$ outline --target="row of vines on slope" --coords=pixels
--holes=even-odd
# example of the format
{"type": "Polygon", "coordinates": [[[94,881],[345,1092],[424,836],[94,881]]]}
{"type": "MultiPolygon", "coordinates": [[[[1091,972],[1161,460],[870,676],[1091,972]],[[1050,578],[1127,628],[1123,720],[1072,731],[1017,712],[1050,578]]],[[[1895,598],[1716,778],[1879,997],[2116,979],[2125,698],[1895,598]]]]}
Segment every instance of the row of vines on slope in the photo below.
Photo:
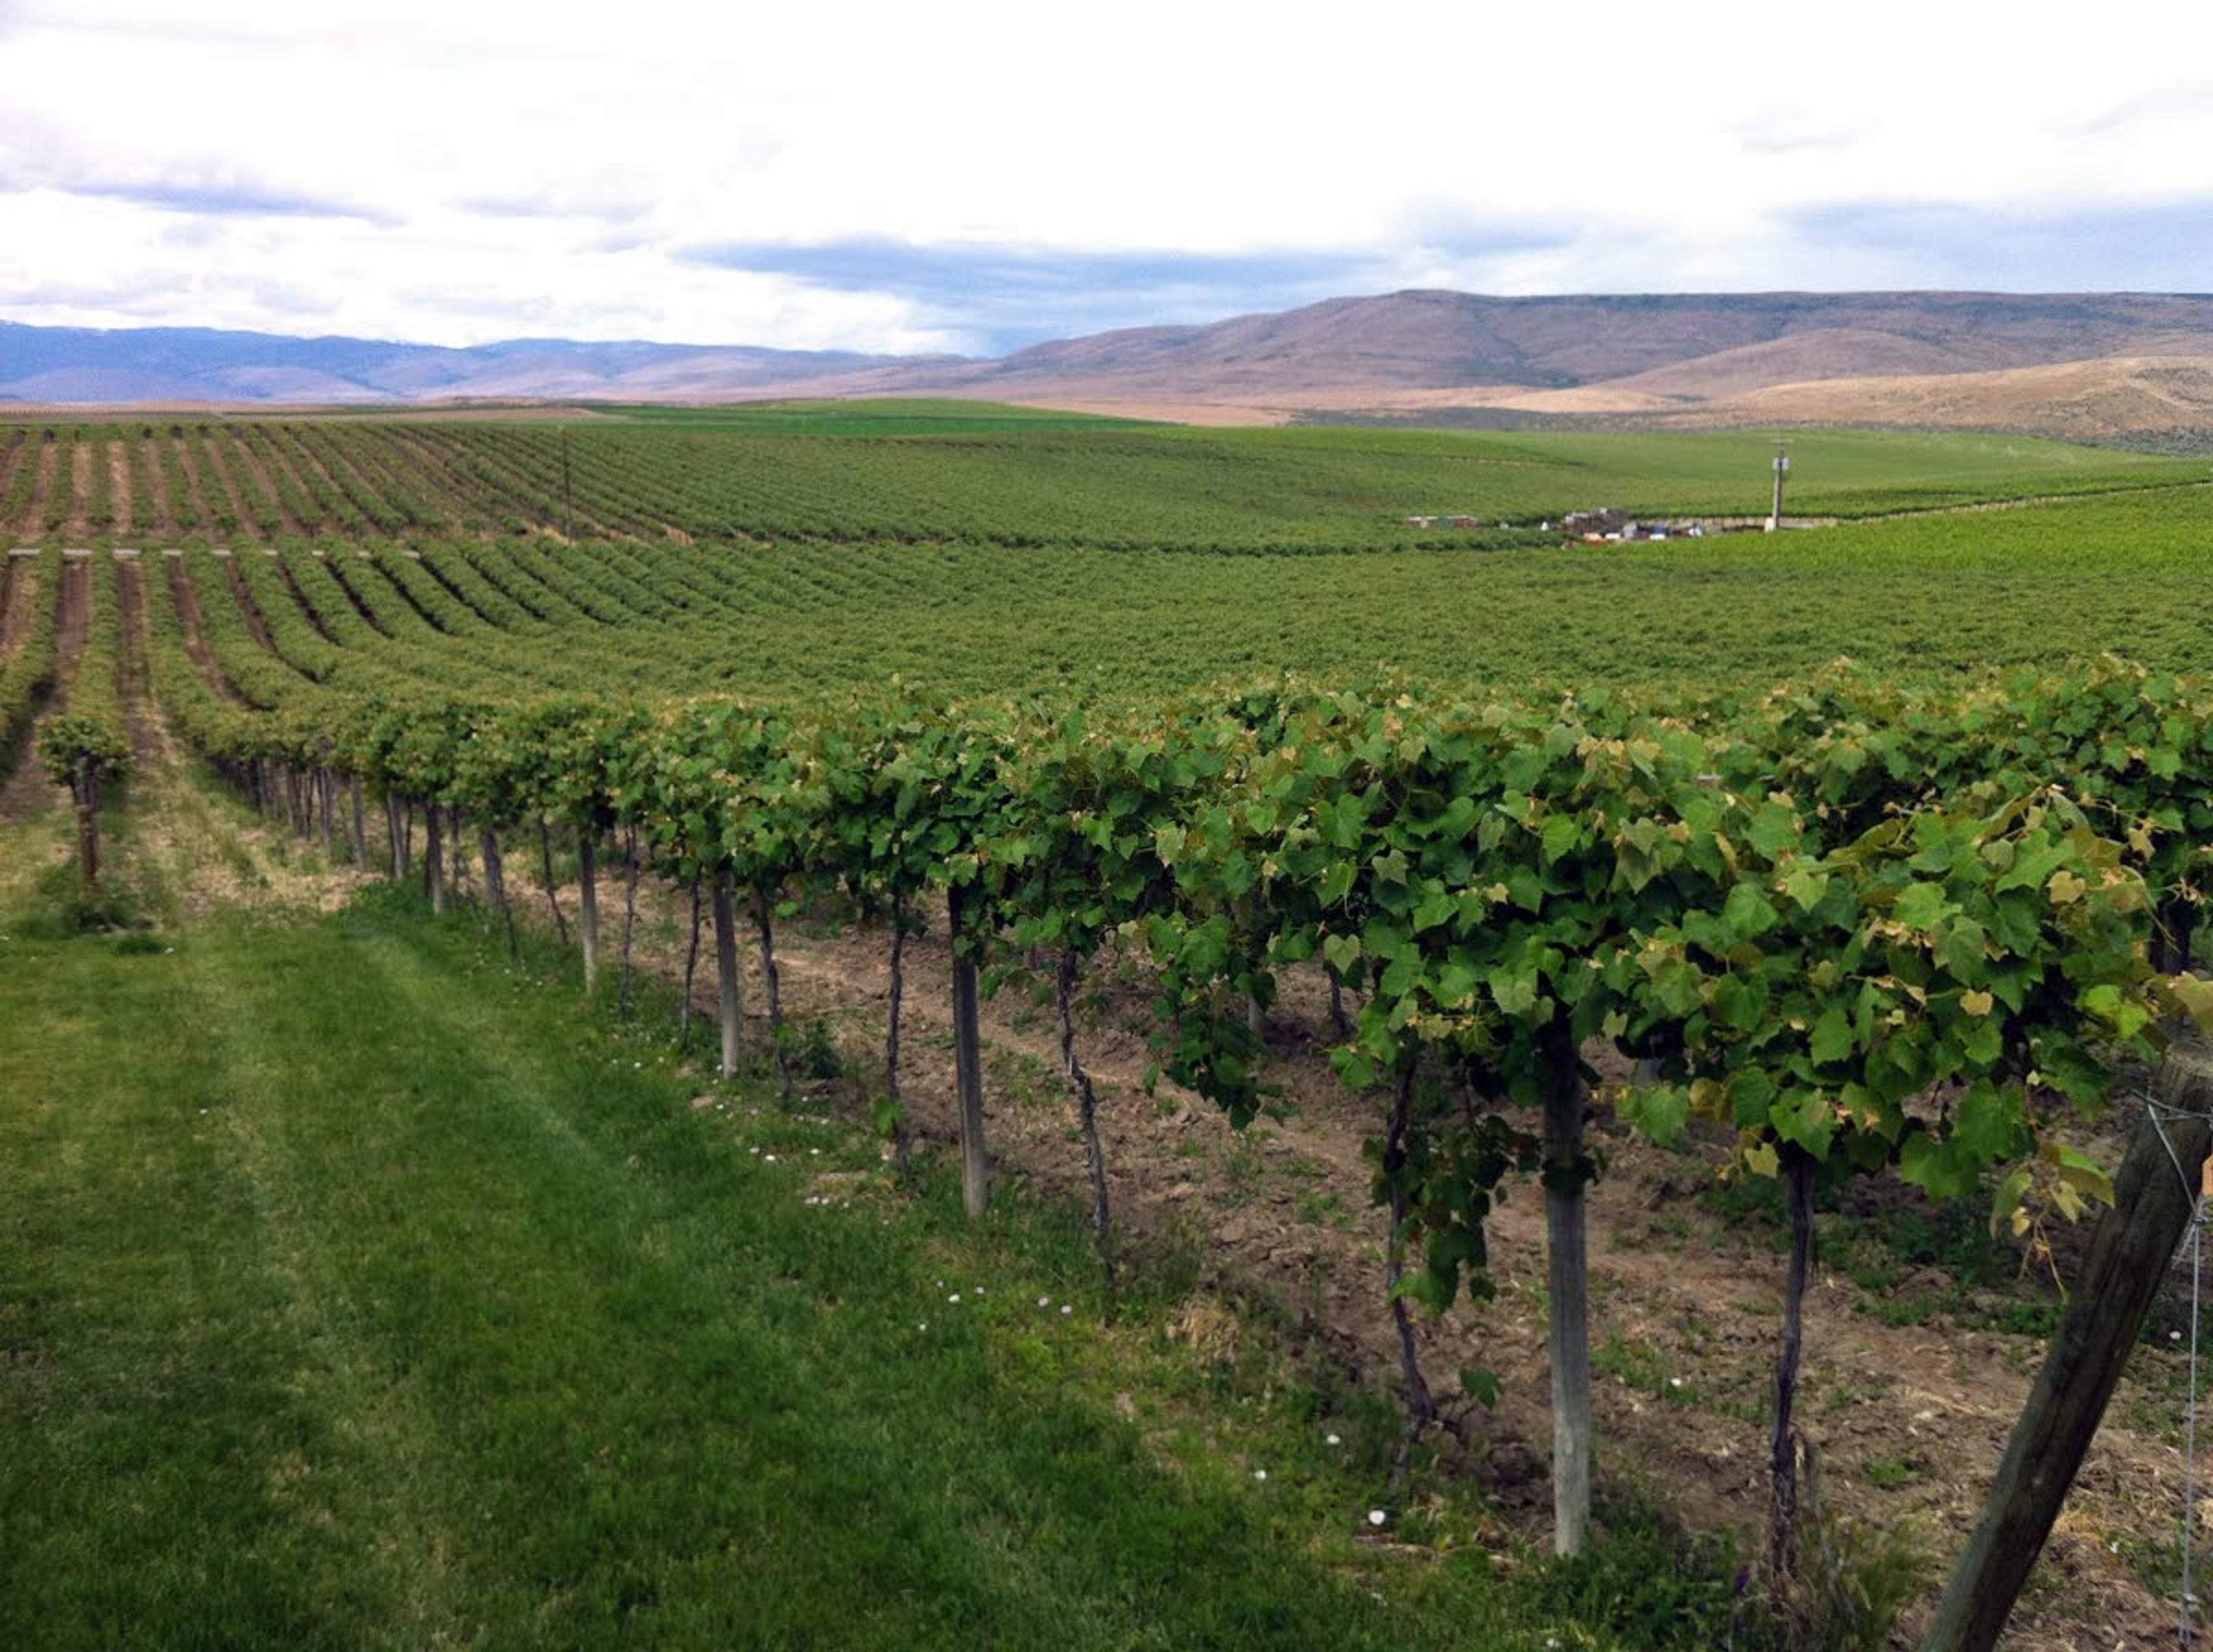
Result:
{"type": "MultiPolygon", "coordinates": [[[[2209,826],[2207,688],[2118,665],[1935,695],[1843,674],[1746,703],[1655,712],[1611,697],[1454,704],[1397,683],[1350,692],[1283,681],[1105,714],[933,702],[894,690],[801,710],[721,699],[612,702],[540,694],[527,678],[466,698],[426,694],[395,656],[376,674],[399,611],[381,597],[382,627],[324,602],[320,631],[282,591],[277,565],[247,557],[235,574],[286,668],[210,618],[210,643],[238,692],[216,694],[167,649],[163,692],[201,749],[269,800],[276,774],[327,832],[340,777],[357,798],[384,799],[395,869],[409,865],[415,812],[430,823],[425,876],[439,893],[466,824],[479,837],[487,893],[505,908],[501,844],[521,832],[573,835],[584,870],[587,975],[597,968],[596,856],[613,841],[624,859],[712,900],[726,1070],[737,1059],[736,917],[749,911],[773,1001],[776,917],[795,899],[833,895],[887,917],[893,961],[930,901],[946,900],[962,954],[988,966],[1041,961],[1060,1010],[1063,1062],[1083,1119],[1102,1249],[1109,1234],[1090,1091],[1067,1005],[1105,948],[1144,950],[1157,974],[1161,1065],[1243,1121],[1267,1103],[1265,1061],[1248,1016],[1287,970],[1319,959],[1361,1003],[1337,1056],[1346,1082],[1377,1099],[1377,1194],[1392,1210],[1391,1288],[1399,1311],[1487,1289],[1485,1222],[1498,1183],[1518,1171],[1541,1174],[1552,1219],[1558,1545],[1580,1546],[1588,1511],[1588,1351],[1580,1320],[1582,1189],[1597,1168],[1582,1133],[1594,1051],[1609,1044],[1638,1065],[1624,1113],[1661,1141],[1702,1119],[1734,1130],[1743,1167],[1783,1180],[1795,1230],[1772,1430],[1776,1570],[1790,1570],[1797,1497],[1791,1411],[1812,1192],[1819,1181],[1889,1170],[1941,1197],[1965,1197],[1998,1172],[2000,1219],[2032,1224],[2099,1198],[2103,1172],[2064,1143],[2066,1125],[2103,1111],[2115,1069],[2141,1067],[2182,1018],[2213,1015],[2213,991],[2187,968],[2209,826]],[[343,691],[330,682],[344,640],[363,653],[343,691]]],[[[588,613],[680,600],[570,571],[533,599],[588,613]]],[[[887,1125],[898,1131],[896,1013],[887,1030],[887,1125]]],[[[451,581],[418,612],[466,623],[451,581]]],[[[1418,1429],[1427,1393],[1408,1340],[1407,1401],[1418,1429]]]]}
{"type": "MultiPolygon", "coordinates": [[[[1232,431],[1058,422],[892,434],[827,419],[808,429],[759,419],[679,424],[573,415],[558,419],[247,418],[0,424],[0,535],[71,542],[362,537],[528,533],[570,541],[885,543],[958,542],[1011,550],[1049,546],[1270,552],[1557,544],[1564,513],[1614,504],[1648,516],[1751,517],[1766,508],[1765,450],[1733,434],[1558,436],[1305,429],[1232,431]]],[[[1977,445],[1970,437],[1825,434],[1803,439],[1800,474],[1811,510],[1850,516],[1989,500],[2202,485],[2202,466],[2050,444],[1977,445]]]]}

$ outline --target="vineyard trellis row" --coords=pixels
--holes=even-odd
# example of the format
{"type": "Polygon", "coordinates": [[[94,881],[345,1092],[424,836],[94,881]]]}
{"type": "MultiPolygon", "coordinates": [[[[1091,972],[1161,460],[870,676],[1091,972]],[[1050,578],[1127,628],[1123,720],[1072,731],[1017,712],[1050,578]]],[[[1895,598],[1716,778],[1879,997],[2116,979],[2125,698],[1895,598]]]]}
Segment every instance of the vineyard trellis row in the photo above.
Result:
{"type": "MultiPolygon", "coordinates": [[[[1161,1069],[1247,1120],[1266,1102],[1265,1066],[1245,1006],[1270,1001],[1282,971],[1322,960],[1359,999],[1338,1064],[1349,1083],[1380,1096],[1380,1193],[1395,1212],[1396,1295],[1437,1308],[1486,1287],[1484,1216],[1503,1177],[1533,1168],[1568,1202],[1595,1170],[1576,1131],[1541,1122],[1582,1116],[1593,1047],[1610,1042],[1649,1075],[1621,1103],[1639,1129],[1666,1141],[1698,1118],[1734,1127],[1744,1167],[1783,1178],[1796,1216],[1818,1180],[1888,1169],[1943,1197],[1966,1197],[1997,1169],[2006,1219],[2078,1210],[2105,1190],[2101,1171],[2064,1144],[2063,1126],[2102,1108],[2115,1064],[2148,1063],[2175,1017],[2208,1018],[2213,991],[2185,967],[2209,812],[2206,689],[2117,665],[1936,695],[1843,674],[1737,704],[1652,711],[1616,698],[1454,704],[1397,683],[1346,692],[1287,681],[1083,716],[1003,704],[938,703],[893,689],[802,710],[710,698],[616,703],[545,694],[510,675],[503,696],[427,695],[398,659],[372,692],[366,658],[343,693],[318,680],[332,651],[261,558],[237,560],[282,665],[235,704],[200,681],[172,616],[155,630],[159,692],[198,747],[306,822],[336,791],[302,777],[343,772],[396,813],[498,836],[555,824],[585,852],[632,828],[647,870],[715,890],[719,976],[735,983],[734,894],[751,906],[768,961],[780,904],[832,890],[892,915],[895,950],[934,890],[960,892],[964,945],[990,964],[1045,954],[1063,1002],[1100,947],[1143,948],[1157,971],[1161,1069]]],[[[1794,1497],[1789,1375],[1795,1320],[1784,1329],[1774,1430],[1777,1564],[1789,1565],[1794,1497]]],[[[263,652],[245,623],[209,624],[224,672],[263,652]]],[[[1081,1051],[1065,1026],[1068,1076],[1082,1094],[1081,1051]]],[[[1564,1509],[1562,1545],[1581,1541],[1582,1512],[1564,1509]]],[[[1803,1288],[1804,1248],[1793,1251],[1789,1294],[1803,1288]]]]}
{"type": "MultiPolygon", "coordinates": [[[[2067,1127],[2105,1110],[2115,1071],[2147,1068],[2182,1024],[2213,1022],[2213,984],[2189,970],[2213,810],[2213,686],[2116,663],[1931,692],[1845,671],[1755,697],[1652,708],[1613,694],[1464,700],[1387,680],[1351,688],[1283,680],[1104,710],[945,699],[889,686],[806,704],[560,692],[564,630],[504,631],[413,559],[378,556],[340,570],[255,552],[177,559],[149,591],[149,668],[156,698],[187,740],[266,808],[364,861],[363,796],[385,808],[393,872],[409,873],[417,814],[426,821],[425,876],[442,903],[473,829],[490,894],[507,913],[501,839],[558,828],[580,851],[588,972],[599,967],[595,857],[613,844],[626,869],[711,891],[726,1072],[737,1064],[736,918],[746,907],[773,983],[776,918],[795,901],[835,899],[888,918],[893,960],[934,899],[949,902],[965,960],[994,972],[1040,961],[1057,999],[1064,1070],[1082,1113],[1102,1254],[1112,1261],[1100,1146],[1070,1003],[1092,960],[1111,946],[1150,962],[1161,1070],[1247,1122],[1269,1101],[1266,1062],[1247,1007],[1269,1004],[1285,971],[1321,963],[1358,1006],[1335,1058],[1346,1083],[1375,1100],[1377,1198],[1392,1210],[1391,1290],[1398,1314],[1488,1292],[1486,1216],[1505,1178],[1536,1173],[1555,1211],[1556,1302],[1572,1305],[1581,1192],[1598,1167],[1580,1136],[1600,1046],[1638,1064],[1622,1114],[1661,1142],[1700,1121],[1734,1131],[1739,1166],[1783,1180],[1794,1228],[1772,1420],[1772,1565],[1787,1574],[1797,1532],[1793,1400],[1811,1199],[1819,1183],[1887,1171],[1948,1199],[1997,1182],[1996,1219],[2029,1227],[2111,1196],[2104,1170],[2066,1144],[2067,1127]],[[424,665],[450,659],[473,620],[490,661],[461,693],[426,690],[424,665]],[[186,589],[212,673],[194,660],[186,589]]],[[[106,583],[70,719],[51,719],[41,747],[58,771],[128,749],[115,689],[114,563],[102,557],[106,583]]],[[[577,625],[706,599],[647,566],[505,561],[577,625]]],[[[1578,1547],[1588,1520],[1588,1348],[1567,1310],[1555,1322],[1557,1543],[1578,1547]]],[[[31,558],[9,591],[38,616],[0,667],[0,686],[52,661],[52,613],[31,558]]],[[[886,1126],[897,1136],[897,993],[887,1031],[886,1126]]],[[[1408,1338],[1407,1401],[1418,1428],[1425,1390],[1408,1338]]],[[[771,1053],[789,1055],[773,1001],[771,1053]]]]}
{"type": "MultiPolygon", "coordinates": [[[[554,424],[416,417],[387,420],[259,418],[0,424],[0,537],[56,537],[72,523],[92,539],[124,540],[155,530],[178,542],[527,533],[613,542],[958,543],[1015,551],[1056,546],[1277,554],[1392,547],[1444,551],[1545,543],[1539,523],[1610,500],[1657,516],[1748,515],[1765,504],[1755,462],[1749,490],[1735,483],[1738,436],[1716,435],[1654,449],[1646,439],[1519,434],[1326,430],[1207,430],[1029,418],[983,433],[958,427],[857,436],[851,421],[766,412],[686,427],[590,416],[554,424]],[[1479,529],[1439,529],[1434,512],[1463,513],[1478,502],[1491,521],[1479,529]]],[[[1814,438],[1824,452],[1808,509],[1848,517],[1981,500],[1993,486],[2015,497],[2168,488],[2203,479],[2182,461],[2023,441],[1997,452],[1960,437],[1834,433],[1814,438]]]]}

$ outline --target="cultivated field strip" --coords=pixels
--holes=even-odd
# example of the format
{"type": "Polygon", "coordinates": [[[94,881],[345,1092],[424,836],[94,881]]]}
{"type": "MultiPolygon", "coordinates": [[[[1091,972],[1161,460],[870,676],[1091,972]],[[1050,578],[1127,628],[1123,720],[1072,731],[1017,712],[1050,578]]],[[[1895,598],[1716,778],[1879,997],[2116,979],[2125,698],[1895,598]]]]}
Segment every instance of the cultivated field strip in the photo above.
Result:
{"type": "MultiPolygon", "coordinates": [[[[202,600],[268,637],[282,661],[321,681],[403,673],[420,683],[502,684],[497,692],[729,693],[808,704],[895,679],[924,693],[1114,704],[1288,669],[1331,680],[1399,674],[1457,692],[1488,685],[1585,689],[1607,684],[1704,696],[1803,677],[1840,657],[1924,679],[2117,654],[2188,672],[2213,669],[2213,637],[2196,619],[2213,600],[2213,509],[2164,495],[1937,521],[1902,521],[1698,546],[1451,558],[1380,551],[1302,557],[1260,578],[1249,559],[1190,552],[1039,548],[1014,554],[977,546],[561,545],[542,539],[238,542],[179,552],[202,600]],[[2097,600],[2086,600],[2086,567],[2104,576],[2097,600]]],[[[59,546],[18,560],[52,600],[59,546]]]]}
{"type": "MultiPolygon", "coordinates": [[[[0,424],[0,537],[73,543],[434,540],[524,536],[649,546],[790,542],[1289,552],[1419,547],[1443,549],[1558,543],[1539,521],[1596,505],[1745,520],[1765,510],[1765,460],[1756,437],[1619,438],[1612,448],[1565,436],[1335,430],[1218,432],[1148,427],[1032,425],[891,437],[857,436],[735,416],[700,429],[593,418],[568,422],[166,418],[105,424],[0,424]],[[1479,519],[1474,530],[1410,524],[1440,512],[1479,519]]],[[[2204,480],[2203,464],[2021,441],[1835,433],[1802,438],[1800,507],[1815,515],[1871,516],[2007,499],[2178,486],[2204,480]]]]}

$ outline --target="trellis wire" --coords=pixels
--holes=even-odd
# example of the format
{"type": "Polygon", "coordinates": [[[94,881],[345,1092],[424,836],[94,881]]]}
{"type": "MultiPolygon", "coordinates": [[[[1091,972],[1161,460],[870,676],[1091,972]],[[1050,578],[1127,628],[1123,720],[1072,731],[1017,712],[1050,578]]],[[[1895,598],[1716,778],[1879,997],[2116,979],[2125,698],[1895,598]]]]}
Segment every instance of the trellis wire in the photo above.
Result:
{"type": "Polygon", "coordinates": [[[2191,1117],[2143,1092],[2131,1090],[2144,1105],[2192,1207],[2188,1241],[2191,1259],[2191,1300],[2186,1416],[2185,1478],[2180,1521],[2179,1613],[2179,1641],[2186,1647],[2196,1638],[2192,1618],[2196,1600],[2192,1584],[2194,1525],[2196,1521],[2195,1472],[2204,1241],[2207,1206],[2201,1186],[2192,1184],[2167,1132],[2166,1120],[2191,1117]]]}

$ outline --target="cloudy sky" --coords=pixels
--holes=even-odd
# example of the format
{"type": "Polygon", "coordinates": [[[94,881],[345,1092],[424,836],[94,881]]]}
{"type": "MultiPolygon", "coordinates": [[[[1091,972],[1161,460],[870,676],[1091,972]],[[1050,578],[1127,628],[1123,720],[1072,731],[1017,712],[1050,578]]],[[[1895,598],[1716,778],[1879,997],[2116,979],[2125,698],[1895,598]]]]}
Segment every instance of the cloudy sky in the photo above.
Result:
{"type": "Polygon", "coordinates": [[[1498,293],[1969,287],[2025,290],[2213,290],[2213,9],[2163,0],[2043,26],[2043,9],[1981,0],[1865,0],[1857,6],[1346,4],[1132,0],[1093,8],[981,0],[674,5],[661,0],[381,0],[374,6],[279,0],[0,0],[0,320],[82,326],[198,325],[464,343],[540,336],[985,353],[1110,326],[1219,316],[1420,284],[1498,293]]]}

